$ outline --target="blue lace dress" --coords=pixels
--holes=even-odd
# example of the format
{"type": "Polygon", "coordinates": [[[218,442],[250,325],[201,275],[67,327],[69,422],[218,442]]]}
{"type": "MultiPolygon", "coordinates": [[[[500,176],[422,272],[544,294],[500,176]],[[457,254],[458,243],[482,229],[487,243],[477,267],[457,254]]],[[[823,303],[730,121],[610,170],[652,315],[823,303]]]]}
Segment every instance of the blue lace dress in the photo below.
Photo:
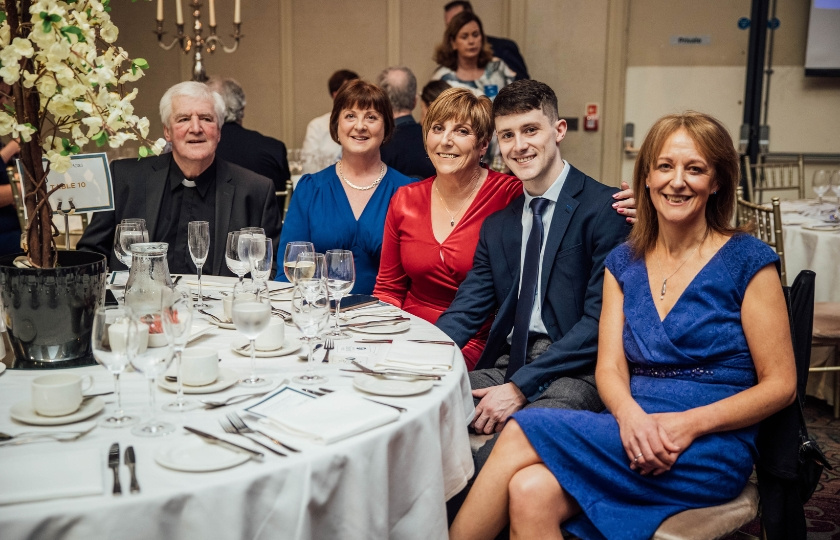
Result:
{"type": "MultiPolygon", "coordinates": [[[[604,262],[619,283],[625,295],[623,341],[631,375],[630,387],[633,397],[647,413],[683,411],[722,400],[756,384],[756,374],[740,321],[741,302],[749,281],[763,267],[779,260],[769,247],[751,236],[738,234],[730,238],[694,278],[664,320],[660,320],[654,304],[644,259],[633,260],[627,244],[617,247],[604,262]]],[[[620,440],[617,422],[610,413],[530,408],[514,415],[537,452],[563,487],[579,502],[583,512],[565,524],[564,528],[584,539],[648,539],[668,516],[687,509],[722,504],[740,493],[752,472],[757,426],[700,437],[680,456],[671,470],[658,476],[643,476],[632,470],[620,440]]]]}

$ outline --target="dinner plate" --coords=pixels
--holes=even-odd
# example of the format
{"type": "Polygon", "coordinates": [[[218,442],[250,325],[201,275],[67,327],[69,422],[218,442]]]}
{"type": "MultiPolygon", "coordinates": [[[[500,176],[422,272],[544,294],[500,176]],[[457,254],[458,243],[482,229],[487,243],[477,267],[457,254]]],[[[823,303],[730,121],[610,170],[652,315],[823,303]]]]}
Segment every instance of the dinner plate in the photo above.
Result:
{"type": "Polygon", "coordinates": [[[207,472],[227,469],[242,464],[250,459],[248,454],[232,451],[215,444],[211,444],[200,440],[189,438],[160,448],[155,455],[155,461],[160,465],[170,469],[189,472],[207,472]]]}
{"type": "Polygon", "coordinates": [[[98,413],[103,410],[105,403],[101,397],[95,397],[84,401],[79,409],[73,413],[66,415],[53,417],[40,415],[36,413],[30,400],[20,402],[12,406],[10,410],[10,414],[13,419],[27,424],[36,425],[46,425],[44,426],[69,424],[84,420],[98,413]]]}
{"type": "Polygon", "coordinates": [[[815,225],[803,225],[802,229],[817,231],[827,232],[840,231],[840,224],[821,224],[815,225]]]}
{"type": "MultiPolygon", "coordinates": [[[[215,382],[201,386],[197,386],[183,385],[183,390],[185,394],[202,394],[218,392],[233,386],[240,378],[235,372],[224,368],[220,368],[218,377],[215,382]]],[[[158,386],[171,392],[177,392],[177,382],[168,381],[163,377],[158,377],[157,382],[158,386]]]]}
{"type": "Polygon", "coordinates": [[[385,396],[409,396],[419,394],[427,391],[432,388],[434,383],[430,380],[403,381],[386,379],[363,374],[359,374],[354,377],[353,382],[354,387],[368,393],[385,396]]]}
{"type": "MultiPolygon", "coordinates": [[[[350,326],[342,328],[356,332],[374,334],[393,334],[403,332],[410,329],[410,320],[394,323],[388,323],[387,321],[380,326],[358,327],[350,326]]],[[[350,324],[365,323],[363,322],[383,320],[388,318],[380,315],[371,315],[369,316],[362,316],[352,319],[350,324]]]]}
{"type": "MultiPolygon", "coordinates": [[[[266,358],[270,358],[288,355],[293,353],[299,350],[301,346],[300,340],[293,338],[286,338],[282,347],[274,350],[263,350],[257,349],[255,353],[255,357],[266,358]]],[[[239,339],[232,342],[231,350],[243,356],[250,357],[250,346],[242,350],[242,347],[248,345],[248,339],[239,339]]]]}

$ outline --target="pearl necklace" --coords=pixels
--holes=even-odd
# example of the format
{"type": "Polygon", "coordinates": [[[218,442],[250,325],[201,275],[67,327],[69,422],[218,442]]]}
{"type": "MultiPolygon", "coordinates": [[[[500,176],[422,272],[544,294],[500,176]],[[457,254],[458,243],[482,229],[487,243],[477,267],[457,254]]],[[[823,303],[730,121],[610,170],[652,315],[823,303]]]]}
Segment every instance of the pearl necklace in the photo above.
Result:
{"type": "Polygon", "coordinates": [[[357,190],[364,191],[370,190],[376,187],[383,179],[387,169],[384,163],[381,164],[380,173],[379,177],[371,184],[367,186],[358,186],[352,183],[345,177],[344,177],[341,163],[341,159],[337,162],[338,174],[343,181],[345,183],[352,188],[357,190]]]}
{"type": "MultiPolygon", "coordinates": [[[[660,293],[660,301],[665,299],[667,280],[674,276],[686,263],[695,253],[703,242],[698,243],[698,244],[670,275],[663,279],[662,285],[660,293]]],[[[661,266],[661,261],[658,257],[657,262],[658,269],[660,274],[662,273],[661,266]]]]}
{"type": "Polygon", "coordinates": [[[450,211],[437,186],[436,181],[433,186],[438,197],[447,213],[450,215],[450,223],[451,227],[455,227],[455,218],[461,211],[477,190],[479,184],[477,181],[482,170],[479,167],[470,182],[475,184],[471,192],[454,214],[450,211]]]}

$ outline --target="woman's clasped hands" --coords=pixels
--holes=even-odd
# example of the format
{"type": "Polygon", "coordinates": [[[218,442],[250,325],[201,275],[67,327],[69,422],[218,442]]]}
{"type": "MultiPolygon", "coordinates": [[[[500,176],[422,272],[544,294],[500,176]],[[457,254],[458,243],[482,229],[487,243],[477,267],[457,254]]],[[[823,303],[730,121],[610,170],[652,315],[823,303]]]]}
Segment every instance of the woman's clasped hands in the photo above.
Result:
{"type": "Polygon", "coordinates": [[[621,440],[630,463],[630,468],[644,475],[650,474],[658,475],[670,470],[680,455],[693,441],[696,436],[693,432],[686,412],[646,414],[638,405],[633,411],[616,417],[619,425],[621,440]]]}

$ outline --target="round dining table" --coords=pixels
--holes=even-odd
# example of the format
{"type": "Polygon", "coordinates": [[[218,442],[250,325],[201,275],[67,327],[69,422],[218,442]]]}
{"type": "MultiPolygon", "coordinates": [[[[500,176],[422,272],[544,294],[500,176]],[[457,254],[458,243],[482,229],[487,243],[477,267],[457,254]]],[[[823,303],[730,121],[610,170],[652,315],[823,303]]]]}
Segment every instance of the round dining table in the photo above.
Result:
{"type": "MultiPolygon", "coordinates": [[[[33,379],[49,371],[6,369],[0,376],[0,431],[10,434],[95,429],[69,443],[49,440],[28,444],[0,443],[0,538],[6,540],[29,539],[221,539],[341,539],[364,538],[423,539],[447,537],[446,501],[464,488],[474,472],[467,429],[475,411],[461,351],[453,345],[440,344],[440,350],[452,355],[452,366],[423,394],[404,396],[371,395],[356,388],[343,350],[365,340],[391,340],[405,349],[417,340],[449,341],[448,337],[430,323],[401,312],[410,319],[410,327],[397,333],[373,334],[352,331],[352,338],[336,341],[330,363],[318,363],[315,371],[329,379],[319,387],[405,408],[394,421],[328,444],[276,430],[268,433],[300,451],[279,456],[238,435],[224,432],[218,420],[233,410],[247,419],[251,427],[266,428],[244,410],[264,397],[225,407],[176,413],[160,409],[176,395],[156,384],[154,388],[158,418],[177,426],[175,433],[160,437],[137,437],[127,428],[111,429],[95,425],[98,418],[115,410],[114,394],[92,399],[105,401],[104,411],[75,423],[51,426],[31,425],[12,419],[12,409],[29,401],[33,379]],[[264,453],[265,457],[218,470],[183,471],[161,466],[161,457],[178,448],[193,448],[206,443],[184,429],[185,425],[264,453]],[[114,495],[108,456],[112,443],[119,443],[121,453],[133,446],[140,492],[131,494],[129,471],[121,455],[118,469],[123,493],[114,495]]],[[[209,317],[196,312],[194,326],[200,334],[187,347],[209,347],[218,351],[221,373],[248,376],[250,357],[234,350],[245,338],[234,329],[209,326],[209,317]]],[[[306,371],[303,350],[281,356],[259,355],[256,372],[278,384],[306,371]]],[[[148,383],[141,373],[131,371],[121,375],[122,403],[126,413],[148,418],[148,383]]],[[[205,275],[202,290],[210,299],[211,313],[222,313],[220,298],[231,291],[232,279],[205,275]]],[[[60,370],[92,376],[94,383],[88,394],[113,390],[113,376],[102,366],[90,366],[60,370]]],[[[190,400],[216,399],[254,391],[237,384],[214,393],[185,395],[190,400]]],[[[287,343],[300,335],[289,321],[285,328],[287,343]]],[[[288,301],[278,300],[273,305],[288,310],[288,301]]]]}
{"type": "Polygon", "coordinates": [[[840,272],[837,267],[840,262],[840,223],[827,222],[827,216],[839,206],[833,201],[825,201],[820,204],[815,200],[799,200],[781,201],[786,271],[790,285],[801,270],[807,269],[816,272],[815,291],[815,302],[840,302],[840,272]]]}

